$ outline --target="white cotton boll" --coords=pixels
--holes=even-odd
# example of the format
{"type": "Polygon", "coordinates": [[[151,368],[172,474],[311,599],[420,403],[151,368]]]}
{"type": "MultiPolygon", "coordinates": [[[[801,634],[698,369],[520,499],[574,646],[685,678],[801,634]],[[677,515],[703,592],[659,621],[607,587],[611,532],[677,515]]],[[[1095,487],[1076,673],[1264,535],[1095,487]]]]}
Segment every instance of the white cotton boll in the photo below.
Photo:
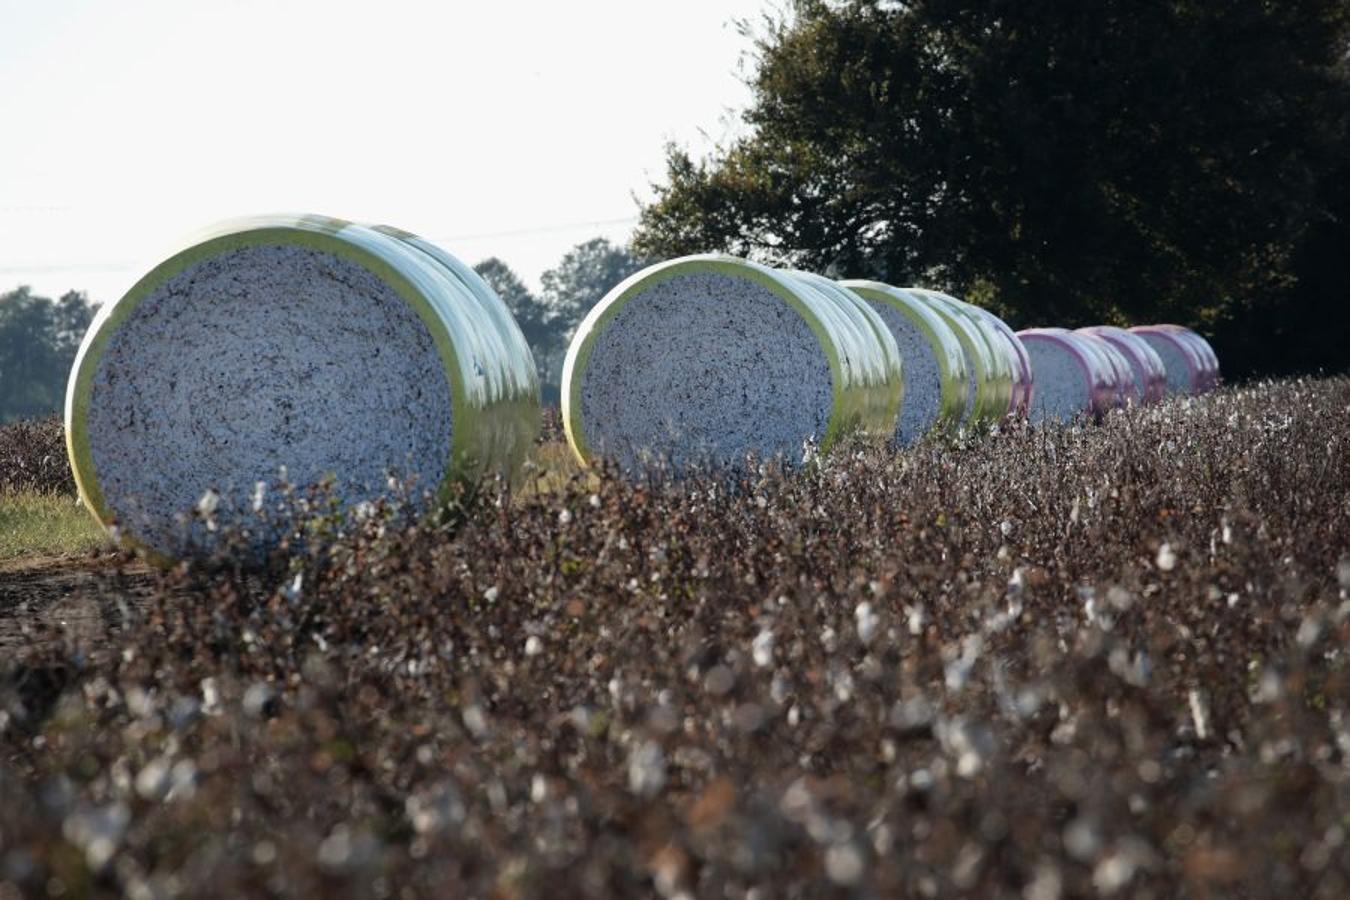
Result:
{"type": "Polygon", "coordinates": [[[752,658],[757,667],[764,668],[772,666],[774,654],[774,633],[767,628],[758,633],[752,642],[752,658]]]}
{"type": "Polygon", "coordinates": [[[639,744],[630,755],[628,763],[628,780],[630,792],[642,797],[651,797],[661,792],[666,782],[666,760],[664,751],[659,743],[649,740],[639,744]]]}
{"type": "Polygon", "coordinates": [[[1175,568],[1177,561],[1177,555],[1169,543],[1164,542],[1158,550],[1155,562],[1159,570],[1165,572],[1170,572],[1175,568]]]}
{"type": "Polygon", "coordinates": [[[208,518],[214,515],[219,507],[221,497],[219,493],[213,489],[208,489],[201,497],[197,504],[197,510],[204,518],[208,518]]]}
{"type": "Polygon", "coordinates": [[[880,620],[870,603],[864,601],[855,607],[855,619],[858,638],[865,645],[870,644],[876,633],[880,620]]]}

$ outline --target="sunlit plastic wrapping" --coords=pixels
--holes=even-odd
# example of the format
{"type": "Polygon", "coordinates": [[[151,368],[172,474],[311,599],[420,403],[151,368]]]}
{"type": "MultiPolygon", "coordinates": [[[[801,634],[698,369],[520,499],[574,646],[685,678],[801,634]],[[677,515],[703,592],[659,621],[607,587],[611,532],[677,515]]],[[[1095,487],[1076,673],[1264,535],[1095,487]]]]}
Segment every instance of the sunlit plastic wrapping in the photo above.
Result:
{"type": "Polygon", "coordinates": [[[518,467],[538,428],[538,387],[529,351],[501,301],[488,288],[464,281],[457,261],[412,236],[317,216],[266,216],[224,222],[199,234],[140,279],[122,298],[101,308],[77,355],[66,394],[67,445],[80,496],[96,517],[128,544],[163,562],[210,549],[218,526],[245,519],[250,509],[266,509],[280,481],[301,489],[326,481],[339,504],[359,504],[411,488],[415,497],[444,498],[454,483],[518,467]]]}
{"type": "Polygon", "coordinates": [[[470,348],[485,387],[486,407],[492,414],[483,421],[478,432],[479,446],[472,458],[500,461],[505,472],[516,472],[540,431],[540,389],[537,366],[523,332],[503,300],[473,268],[438,246],[414,234],[388,226],[376,225],[375,230],[396,237],[432,259],[459,284],[476,305],[463,304],[457,311],[461,316],[456,319],[464,347],[470,348]]]}
{"type": "Polygon", "coordinates": [[[1198,345],[1187,337],[1179,327],[1161,325],[1131,327],[1130,332],[1144,339],[1163,361],[1167,378],[1167,391],[1169,395],[1187,395],[1200,393],[1206,389],[1208,381],[1207,364],[1198,345]]]}
{"type": "Polygon", "coordinates": [[[749,457],[797,462],[814,446],[824,450],[853,428],[888,435],[894,427],[903,389],[897,362],[889,359],[867,314],[793,275],[736,258],[692,255],[645,268],[612,289],[585,317],[572,340],[563,368],[563,420],[569,443],[583,464],[610,457],[630,473],[657,465],[680,471],[693,467],[737,468],[749,457]]]}
{"type": "Polygon", "coordinates": [[[905,387],[902,407],[893,438],[898,445],[909,444],[935,428],[959,424],[966,414],[967,398],[974,391],[970,385],[965,353],[956,332],[927,302],[911,292],[875,281],[851,280],[840,284],[860,297],[877,312],[898,343],[904,360],[905,387]]]}
{"type": "Polygon", "coordinates": [[[1013,373],[1012,348],[974,307],[941,292],[919,288],[908,288],[931,306],[957,332],[967,356],[968,365],[974,373],[976,393],[972,420],[985,423],[998,422],[1012,411],[1013,373]]]}
{"type": "Polygon", "coordinates": [[[1024,417],[1029,410],[1034,389],[1034,375],[1027,352],[1014,330],[1000,318],[989,311],[974,304],[966,303],[966,306],[979,316],[1002,337],[1005,348],[1010,354],[1010,364],[1012,372],[1011,399],[1011,414],[1024,417]]]}
{"type": "Polygon", "coordinates": [[[1080,336],[1063,329],[1053,328],[1035,328],[1016,332],[1032,363],[1035,390],[1028,417],[1031,422],[1057,421],[1066,422],[1083,415],[1100,415],[1117,405],[1119,396],[1116,373],[1106,358],[1080,336]]]}
{"type": "Polygon", "coordinates": [[[1115,347],[1127,361],[1130,366],[1135,388],[1134,393],[1141,405],[1148,405],[1159,402],[1166,396],[1166,370],[1160,357],[1143,338],[1119,327],[1111,326],[1092,326],[1077,331],[1098,337],[1115,347]]]}
{"type": "Polygon", "coordinates": [[[896,430],[906,383],[903,359],[896,339],[879,314],[858,296],[832,280],[816,274],[797,270],[783,270],[783,274],[793,277],[808,288],[815,289],[826,299],[836,304],[840,312],[853,323],[849,335],[871,336],[878,346],[864,346],[858,360],[858,367],[867,386],[869,407],[863,417],[861,426],[866,433],[888,439],[892,438],[896,430]]]}

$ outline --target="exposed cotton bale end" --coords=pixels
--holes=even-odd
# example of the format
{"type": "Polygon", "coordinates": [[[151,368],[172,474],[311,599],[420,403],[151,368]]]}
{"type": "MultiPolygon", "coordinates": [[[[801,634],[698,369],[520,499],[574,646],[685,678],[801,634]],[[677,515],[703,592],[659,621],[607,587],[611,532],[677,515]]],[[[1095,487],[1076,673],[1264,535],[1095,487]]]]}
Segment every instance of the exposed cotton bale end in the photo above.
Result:
{"type": "Polygon", "coordinates": [[[1204,387],[1204,362],[1196,346],[1171,328],[1156,326],[1136,326],[1129,331],[1145,340],[1161,359],[1166,371],[1167,389],[1168,395],[1186,395],[1199,393],[1204,387]]]}
{"type": "Polygon", "coordinates": [[[1136,393],[1141,404],[1147,405],[1161,401],[1166,393],[1166,370],[1162,360],[1149,344],[1141,337],[1121,328],[1113,326],[1092,326],[1078,331],[1097,336],[1115,347],[1129,363],[1136,393]]]}
{"type": "Polygon", "coordinates": [[[901,446],[909,444],[935,428],[960,422],[966,413],[968,396],[973,400],[973,387],[970,383],[965,354],[955,331],[925,302],[914,294],[879,282],[852,280],[840,283],[868,303],[894,337],[903,360],[905,382],[903,400],[894,435],[895,442],[901,446]]]}
{"type": "Polygon", "coordinates": [[[1049,421],[1066,422],[1083,415],[1100,414],[1114,405],[1117,392],[1114,376],[1105,360],[1080,338],[1063,329],[1029,329],[1016,332],[1030,358],[1034,375],[1035,390],[1028,418],[1033,423],[1049,421]]]}
{"type": "Polygon", "coordinates": [[[678,472],[694,467],[739,468],[748,456],[799,463],[812,445],[825,449],[853,427],[878,431],[895,423],[874,419],[877,404],[866,373],[884,371],[879,344],[833,301],[795,277],[747,261],[725,257],[695,256],[672,260],[641,270],[610,291],[584,318],[569,348],[563,370],[563,419],[570,445],[583,464],[611,457],[627,472],[663,464],[678,472]]]}
{"type": "Polygon", "coordinates": [[[281,479],[302,489],[330,478],[338,503],[353,504],[390,496],[390,475],[436,496],[456,478],[473,478],[500,461],[483,455],[482,430],[498,429],[501,411],[484,389],[479,371],[488,361],[471,346],[480,336],[456,327],[456,312],[471,302],[432,261],[394,238],[351,223],[317,217],[264,217],[219,225],[145,275],[125,296],[101,309],[76,358],[67,393],[66,425],[72,465],[85,504],[128,543],[164,560],[208,550],[218,532],[184,516],[197,508],[218,528],[239,520],[281,479]]]}

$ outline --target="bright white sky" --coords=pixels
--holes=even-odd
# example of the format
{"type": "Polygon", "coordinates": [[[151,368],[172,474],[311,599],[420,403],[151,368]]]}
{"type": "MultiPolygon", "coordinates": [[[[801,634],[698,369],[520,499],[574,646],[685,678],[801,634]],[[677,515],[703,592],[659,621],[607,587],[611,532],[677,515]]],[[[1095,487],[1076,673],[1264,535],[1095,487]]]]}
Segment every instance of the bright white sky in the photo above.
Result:
{"type": "Polygon", "coordinates": [[[636,219],[634,195],[663,175],[663,145],[672,139],[700,153],[736,132],[732,112],[749,101],[737,67],[749,44],[735,29],[736,18],[760,19],[766,0],[578,0],[574,2],[449,2],[305,0],[0,0],[0,292],[26,282],[47,296],[82,288],[97,302],[114,299],[180,237],[223,217],[269,212],[308,212],[394,225],[429,237],[469,263],[499,255],[532,284],[573,244],[599,234],[624,240],[636,219]]]}

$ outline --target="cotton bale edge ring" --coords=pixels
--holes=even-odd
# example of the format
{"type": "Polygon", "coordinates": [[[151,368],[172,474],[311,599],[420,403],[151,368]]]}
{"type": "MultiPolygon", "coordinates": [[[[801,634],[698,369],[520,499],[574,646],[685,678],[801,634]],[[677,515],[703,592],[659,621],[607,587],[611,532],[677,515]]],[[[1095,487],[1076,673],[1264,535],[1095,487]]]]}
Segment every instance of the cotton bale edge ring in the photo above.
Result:
{"type": "Polygon", "coordinates": [[[933,429],[960,422],[965,413],[969,386],[965,354],[957,335],[938,313],[914,294],[879,282],[863,280],[847,280],[839,283],[860,297],[878,314],[895,339],[902,358],[905,383],[902,405],[894,433],[895,444],[902,446],[912,443],[933,429]]]}
{"type": "Polygon", "coordinates": [[[338,501],[348,504],[390,496],[390,473],[444,498],[454,481],[475,479],[500,462],[481,454],[480,432],[504,414],[500,406],[485,402],[466,335],[453,329],[448,311],[472,301],[429,258],[391,236],[344,221],[315,216],[264,216],[216,225],[148,272],[121,298],[101,309],[79,349],[68,384],[66,414],[68,452],[81,499],[103,525],[113,527],[124,544],[162,562],[208,550],[213,539],[200,524],[182,518],[210,491],[221,524],[244,517],[257,484],[275,485],[284,466],[287,482],[301,488],[332,478],[338,501]]]}
{"type": "Polygon", "coordinates": [[[577,458],[586,465],[611,457],[628,473],[656,463],[677,471],[692,467],[736,468],[748,455],[799,462],[811,441],[824,450],[848,431],[865,423],[873,401],[858,369],[843,365],[849,342],[839,333],[842,319],[837,304],[794,278],[764,266],[734,258],[702,255],[674,259],[642,269],[612,289],[583,319],[569,347],[563,367],[562,414],[566,436],[577,458]]]}

